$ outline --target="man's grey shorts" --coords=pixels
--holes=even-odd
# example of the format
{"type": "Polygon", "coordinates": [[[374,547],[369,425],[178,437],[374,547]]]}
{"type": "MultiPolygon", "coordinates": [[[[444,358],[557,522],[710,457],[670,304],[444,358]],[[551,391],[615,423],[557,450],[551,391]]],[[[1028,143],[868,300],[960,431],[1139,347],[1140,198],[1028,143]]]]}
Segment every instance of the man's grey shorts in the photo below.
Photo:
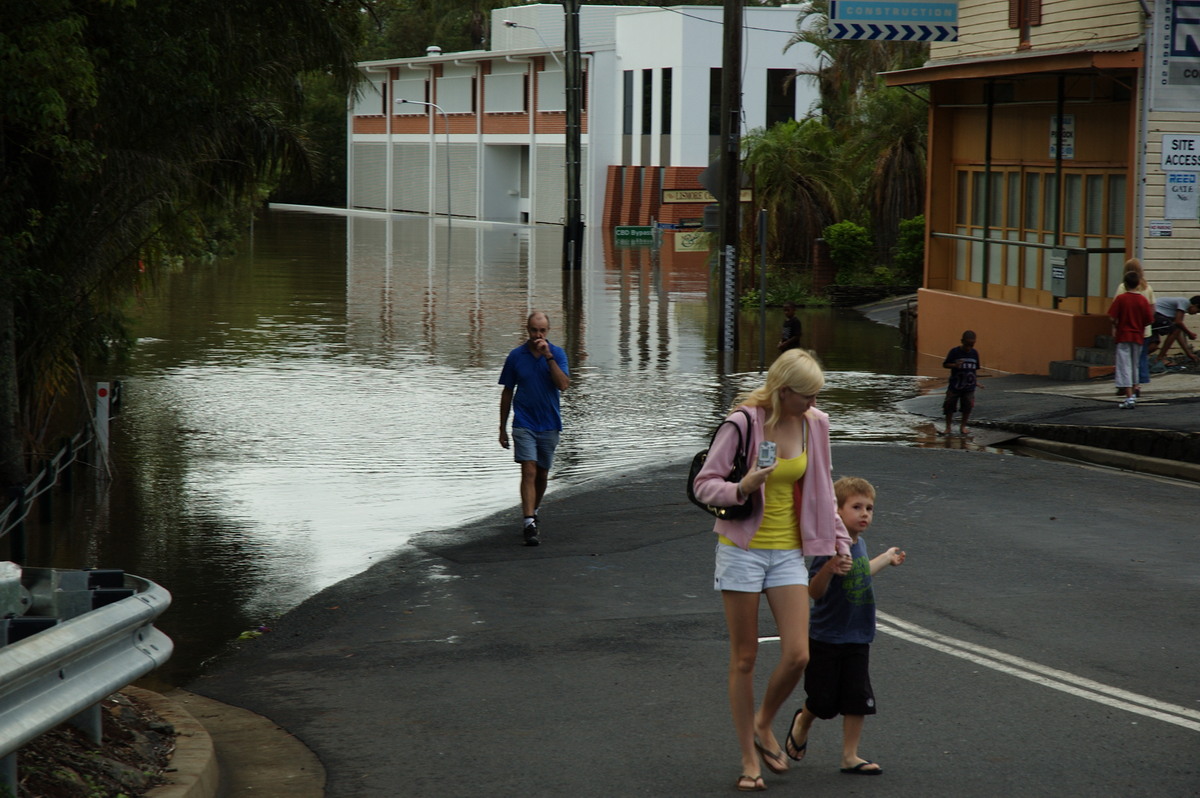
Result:
{"type": "Polygon", "coordinates": [[[772,549],[754,549],[744,550],[738,547],[717,542],[714,590],[761,593],[769,588],[791,585],[807,585],[809,581],[803,554],[799,549],[778,550],[772,549]]]}
{"type": "Polygon", "coordinates": [[[512,433],[514,456],[514,462],[536,461],[538,467],[549,472],[553,463],[555,450],[559,442],[560,432],[555,430],[545,431],[533,431],[526,428],[513,427],[512,433]]]}

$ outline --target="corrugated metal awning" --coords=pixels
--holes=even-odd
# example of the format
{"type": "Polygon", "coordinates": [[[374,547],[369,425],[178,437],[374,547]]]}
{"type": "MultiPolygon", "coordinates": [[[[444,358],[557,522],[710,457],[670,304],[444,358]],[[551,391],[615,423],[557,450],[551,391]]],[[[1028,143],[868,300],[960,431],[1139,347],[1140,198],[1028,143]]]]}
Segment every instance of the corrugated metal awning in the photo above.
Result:
{"type": "Polygon", "coordinates": [[[920,68],[881,73],[888,86],[902,86],[956,80],[966,80],[1066,72],[1125,69],[1137,69],[1143,65],[1142,40],[1138,38],[1066,50],[1046,51],[1026,51],[986,57],[929,62],[920,68]]]}

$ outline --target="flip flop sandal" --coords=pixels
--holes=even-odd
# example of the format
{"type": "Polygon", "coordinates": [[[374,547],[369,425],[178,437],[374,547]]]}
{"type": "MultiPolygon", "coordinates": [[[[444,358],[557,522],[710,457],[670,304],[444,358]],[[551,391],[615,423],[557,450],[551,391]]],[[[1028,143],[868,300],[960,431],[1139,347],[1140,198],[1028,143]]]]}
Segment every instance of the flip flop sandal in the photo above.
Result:
{"type": "Polygon", "coordinates": [[[776,774],[781,774],[787,772],[788,768],[783,751],[775,752],[770,752],[755,738],[754,745],[761,758],[765,766],[772,772],[776,774]]]}
{"type": "Polygon", "coordinates": [[[767,788],[763,780],[762,776],[757,776],[741,775],[736,784],[737,791],[765,791],[767,788]],[[746,782],[751,782],[751,786],[742,786],[746,782]]]}
{"type": "Polygon", "coordinates": [[[785,751],[788,757],[795,761],[799,761],[803,760],[806,754],[807,744],[807,739],[803,745],[797,743],[792,734],[797,719],[803,710],[796,711],[788,732],[785,751]],[[796,752],[794,755],[792,749],[796,752]],[[787,750],[788,747],[792,750],[787,750]]]}
{"type": "Polygon", "coordinates": [[[883,771],[877,764],[871,761],[864,761],[850,768],[841,768],[840,772],[844,774],[870,776],[881,775],[883,771]],[[863,769],[870,765],[876,765],[875,769],[869,770],[863,769]]]}

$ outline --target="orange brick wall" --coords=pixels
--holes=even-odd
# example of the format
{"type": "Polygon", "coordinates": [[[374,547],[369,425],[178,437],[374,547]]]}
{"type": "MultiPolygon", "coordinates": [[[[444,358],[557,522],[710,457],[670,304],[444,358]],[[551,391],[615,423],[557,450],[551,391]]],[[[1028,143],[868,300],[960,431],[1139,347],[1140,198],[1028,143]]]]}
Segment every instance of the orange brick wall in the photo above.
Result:
{"type": "Polygon", "coordinates": [[[640,209],[640,202],[641,196],[639,190],[641,172],[640,167],[626,166],[623,169],[623,187],[620,199],[618,224],[634,224],[640,209]]]}
{"type": "Polygon", "coordinates": [[[702,219],[705,203],[661,203],[663,189],[701,189],[698,178],[704,167],[672,167],[610,166],[603,203],[604,212],[602,222],[605,228],[621,225],[649,225],[652,219],[664,224],[679,224],[683,219],[702,219]]]}
{"type": "Polygon", "coordinates": [[[1073,360],[1075,347],[1093,346],[1097,335],[1108,334],[1112,328],[1106,314],[1083,315],[961,295],[939,290],[921,289],[918,294],[917,349],[922,354],[936,357],[939,364],[951,347],[957,345],[964,329],[976,331],[982,367],[1012,373],[1047,375],[1051,361],[1073,360]]]}
{"type": "Polygon", "coordinates": [[[529,114],[507,113],[505,114],[485,114],[483,120],[483,134],[527,134],[530,126],[529,114]]]}
{"type": "Polygon", "coordinates": [[[658,218],[661,195],[661,170],[654,167],[639,167],[642,172],[642,188],[639,212],[636,223],[643,226],[650,224],[658,218]]]}

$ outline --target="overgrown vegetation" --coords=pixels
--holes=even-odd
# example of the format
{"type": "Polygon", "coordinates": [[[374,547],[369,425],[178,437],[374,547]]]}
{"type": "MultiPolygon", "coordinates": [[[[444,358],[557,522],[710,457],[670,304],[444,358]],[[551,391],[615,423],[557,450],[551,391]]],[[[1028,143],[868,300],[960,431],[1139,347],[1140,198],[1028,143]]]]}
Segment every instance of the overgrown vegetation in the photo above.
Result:
{"type": "Polygon", "coordinates": [[[743,139],[744,160],[755,189],[757,203],[769,211],[768,258],[779,266],[780,280],[790,273],[811,273],[815,239],[824,238],[829,244],[837,270],[836,284],[918,284],[921,267],[914,262],[914,219],[923,219],[927,104],[922,93],[886,87],[878,73],[918,66],[926,59],[927,46],[919,43],[836,40],[828,38],[828,0],[813,0],[799,15],[797,32],[789,46],[803,42],[815,48],[819,59],[814,69],[798,72],[796,80],[814,80],[820,97],[810,118],[753,131],[743,139]]]}
{"type": "MultiPolygon", "coordinates": [[[[793,270],[784,270],[777,267],[769,267],[767,276],[766,305],[773,307],[781,306],[788,301],[800,306],[812,307],[829,305],[828,299],[820,293],[813,291],[811,275],[797,272],[793,270]]],[[[756,287],[743,292],[740,298],[742,306],[748,308],[756,308],[760,306],[760,289],[756,287]]]]}
{"type": "Polygon", "coordinates": [[[249,218],[250,207],[283,171],[298,175],[312,171],[310,139],[299,121],[304,100],[298,76],[320,71],[344,97],[357,78],[355,50],[364,17],[362,3],[350,0],[42,0],[0,3],[0,160],[0,487],[21,483],[26,475],[26,457],[43,449],[56,408],[81,389],[80,361],[118,350],[123,340],[120,306],[162,261],[211,252],[249,218]]]}

